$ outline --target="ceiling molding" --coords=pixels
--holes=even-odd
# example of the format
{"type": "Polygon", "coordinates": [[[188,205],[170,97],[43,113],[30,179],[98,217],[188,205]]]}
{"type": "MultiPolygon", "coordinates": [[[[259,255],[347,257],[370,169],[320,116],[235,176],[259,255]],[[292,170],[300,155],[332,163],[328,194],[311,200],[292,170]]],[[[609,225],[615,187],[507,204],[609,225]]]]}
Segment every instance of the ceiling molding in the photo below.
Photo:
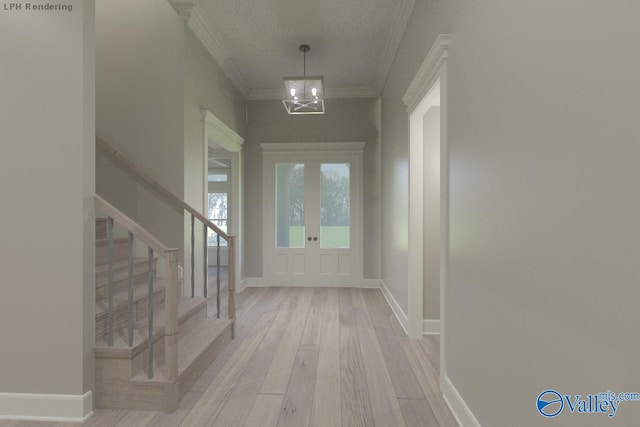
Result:
{"type": "MultiPolygon", "coordinates": [[[[376,88],[370,87],[354,87],[348,88],[329,88],[325,89],[325,99],[346,98],[375,98],[379,97],[379,92],[376,88]]],[[[284,92],[284,85],[282,89],[253,90],[248,97],[249,100],[278,100],[282,99],[284,92]]]]}
{"type": "Polygon", "coordinates": [[[201,110],[201,112],[204,124],[206,138],[213,140],[215,144],[231,152],[240,152],[244,143],[244,139],[212,113],[207,110],[201,110]]]}
{"type": "Polygon", "coordinates": [[[223,73],[231,80],[234,85],[246,99],[251,92],[251,88],[238,68],[232,60],[227,50],[208,25],[205,18],[202,13],[200,5],[196,5],[191,11],[188,23],[188,27],[202,43],[220,67],[223,73]]]}
{"type": "Polygon", "coordinates": [[[423,62],[409,86],[402,99],[406,106],[409,113],[412,113],[421,101],[427,94],[442,67],[446,62],[448,58],[447,50],[451,42],[451,36],[447,34],[440,34],[437,38],[433,45],[426,56],[423,62]]]}
{"type": "Polygon", "coordinates": [[[380,96],[385,86],[394,62],[415,4],[415,0],[400,0],[389,35],[386,42],[381,62],[376,77],[375,88],[380,96]]]}
{"type": "Polygon", "coordinates": [[[184,21],[188,22],[190,18],[192,11],[194,7],[194,0],[168,0],[168,2],[176,11],[183,19],[184,21]]]}

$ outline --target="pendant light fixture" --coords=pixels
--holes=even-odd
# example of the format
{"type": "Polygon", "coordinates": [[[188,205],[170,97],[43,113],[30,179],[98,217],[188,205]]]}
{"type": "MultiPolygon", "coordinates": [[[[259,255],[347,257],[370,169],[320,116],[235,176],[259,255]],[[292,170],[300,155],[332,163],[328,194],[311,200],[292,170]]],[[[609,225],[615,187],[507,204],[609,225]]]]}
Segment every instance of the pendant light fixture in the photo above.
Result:
{"type": "Polygon", "coordinates": [[[306,44],[299,45],[299,50],[303,52],[303,77],[284,77],[285,95],[283,99],[283,103],[288,114],[325,114],[323,95],[324,95],[323,80],[323,76],[306,76],[306,52],[310,51],[310,46],[306,44]]]}

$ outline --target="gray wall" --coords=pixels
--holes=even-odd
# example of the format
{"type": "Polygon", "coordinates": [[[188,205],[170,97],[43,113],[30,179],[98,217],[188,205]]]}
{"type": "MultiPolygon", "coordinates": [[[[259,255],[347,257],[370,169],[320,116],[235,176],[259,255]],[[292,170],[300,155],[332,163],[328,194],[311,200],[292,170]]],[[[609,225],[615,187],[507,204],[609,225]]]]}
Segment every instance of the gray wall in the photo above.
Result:
{"type": "MultiPolygon", "coordinates": [[[[450,62],[449,133],[451,160],[451,276],[447,304],[449,376],[483,426],[542,425],[545,421],[534,408],[537,394],[550,386],[568,394],[587,394],[602,391],[638,391],[640,382],[638,329],[640,322],[640,272],[638,268],[640,223],[639,170],[640,57],[638,53],[640,2],[486,0],[482,2],[467,1],[455,30],[450,62]]],[[[640,415],[640,402],[623,403],[612,423],[603,416],[562,414],[562,426],[637,425],[640,415]]]]}
{"type": "MultiPolygon", "coordinates": [[[[142,0],[133,2],[125,0],[98,0],[96,6],[96,74],[97,90],[96,97],[96,134],[113,145],[126,157],[179,197],[183,197],[184,185],[184,22],[166,1],[142,0]]],[[[113,165],[103,153],[98,152],[96,168],[96,184],[97,192],[140,223],[168,246],[183,249],[183,214],[137,184],[113,165]]]]}
{"type": "Polygon", "coordinates": [[[380,167],[380,101],[376,99],[328,99],[326,103],[326,115],[292,116],[287,114],[280,101],[249,101],[249,121],[245,146],[245,251],[245,277],[262,277],[262,152],[259,144],[263,142],[367,141],[364,156],[364,246],[365,250],[363,264],[364,278],[380,278],[380,272],[380,167]]]}
{"type": "MultiPolygon", "coordinates": [[[[458,2],[439,0],[417,0],[401,45],[385,87],[382,98],[382,243],[382,279],[406,315],[408,308],[408,279],[407,275],[408,263],[408,161],[409,139],[409,118],[402,98],[425,57],[438,35],[450,32],[458,2]]],[[[425,313],[431,319],[436,318],[435,314],[425,313]]],[[[426,299],[432,293],[427,290],[424,294],[426,299]]]]}
{"type": "MultiPolygon", "coordinates": [[[[529,2],[508,0],[462,1],[418,1],[383,99],[383,224],[405,221],[405,206],[398,207],[393,191],[405,184],[394,173],[407,158],[407,119],[399,98],[439,32],[454,35],[449,58],[448,137],[450,153],[450,281],[447,288],[446,335],[448,377],[482,426],[531,426],[551,423],[536,412],[536,396],[548,387],[564,393],[585,395],[602,391],[638,391],[640,371],[637,367],[640,287],[639,255],[640,205],[637,188],[640,129],[636,123],[640,105],[640,57],[637,52],[639,4],[635,2],[553,1],[529,2]]],[[[568,426],[636,425],[640,415],[640,403],[625,402],[612,421],[603,415],[562,414],[554,424],[568,426]]],[[[406,283],[402,282],[406,263],[395,267],[387,245],[383,246],[383,277],[401,304],[406,304],[406,283]]],[[[393,238],[393,230],[383,227],[383,242],[393,238]]]]}
{"type": "Polygon", "coordinates": [[[0,193],[2,197],[2,221],[0,227],[0,263],[2,296],[0,300],[0,392],[71,395],[80,396],[93,387],[93,350],[94,213],[93,206],[94,182],[94,105],[93,0],[67,2],[73,5],[72,13],[0,12],[0,82],[2,95],[0,99],[0,193]]]}

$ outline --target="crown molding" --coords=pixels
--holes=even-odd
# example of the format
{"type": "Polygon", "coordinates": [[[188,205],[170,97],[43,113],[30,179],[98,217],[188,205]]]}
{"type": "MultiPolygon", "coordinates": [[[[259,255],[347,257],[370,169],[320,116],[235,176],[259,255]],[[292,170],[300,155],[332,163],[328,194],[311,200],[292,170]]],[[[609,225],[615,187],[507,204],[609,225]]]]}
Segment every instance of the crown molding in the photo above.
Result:
{"type": "Polygon", "coordinates": [[[225,76],[229,78],[234,85],[246,99],[251,92],[251,88],[238,68],[232,60],[227,50],[223,44],[216,36],[207,24],[199,3],[191,11],[187,26],[204,45],[207,50],[218,64],[225,76]]]}
{"type": "Polygon", "coordinates": [[[176,11],[182,18],[185,22],[189,21],[192,11],[194,7],[194,0],[167,0],[168,2],[176,11]]]}
{"type": "Polygon", "coordinates": [[[231,152],[240,152],[244,143],[244,139],[211,112],[203,109],[201,112],[205,128],[205,135],[209,138],[215,141],[216,144],[231,152]]]}
{"type": "MultiPolygon", "coordinates": [[[[325,95],[324,99],[349,98],[375,98],[379,97],[379,93],[377,89],[372,87],[348,87],[346,88],[329,88],[325,89],[325,95]]],[[[284,88],[282,89],[273,89],[253,90],[248,97],[249,100],[281,100],[284,94],[284,88]]]]}
{"type": "Polygon", "coordinates": [[[385,44],[382,60],[378,69],[376,78],[375,87],[379,95],[381,95],[390,73],[405,32],[415,4],[415,0],[400,0],[389,35],[385,44]]]}
{"type": "Polygon", "coordinates": [[[402,99],[406,106],[409,113],[413,112],[420,102],[426,95],[438,73],[448,59],[448,48],[451,42],[451,36],[447,34],[440,34],[437,38],[420,67],[402,99]]]}

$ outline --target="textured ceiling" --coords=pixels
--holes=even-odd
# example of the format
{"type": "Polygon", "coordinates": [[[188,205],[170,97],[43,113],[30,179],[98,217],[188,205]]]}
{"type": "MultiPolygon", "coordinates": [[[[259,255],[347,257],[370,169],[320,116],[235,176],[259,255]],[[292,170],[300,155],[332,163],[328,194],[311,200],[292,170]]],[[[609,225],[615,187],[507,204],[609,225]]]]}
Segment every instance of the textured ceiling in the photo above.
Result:
{"type": "Polygon", "coordinates": [[[253,0],[199,0],[189,14],[189,26],[212,54],[235,85],[250,99],[279,98],[283,89],[282,77],[303,74],[303,55],[297,48],[304,42],[312,47],[307,54],[307,75],[324,75],[327,97],[378,96],[381,92],[414,4],[414,0],[253,0]]]}

